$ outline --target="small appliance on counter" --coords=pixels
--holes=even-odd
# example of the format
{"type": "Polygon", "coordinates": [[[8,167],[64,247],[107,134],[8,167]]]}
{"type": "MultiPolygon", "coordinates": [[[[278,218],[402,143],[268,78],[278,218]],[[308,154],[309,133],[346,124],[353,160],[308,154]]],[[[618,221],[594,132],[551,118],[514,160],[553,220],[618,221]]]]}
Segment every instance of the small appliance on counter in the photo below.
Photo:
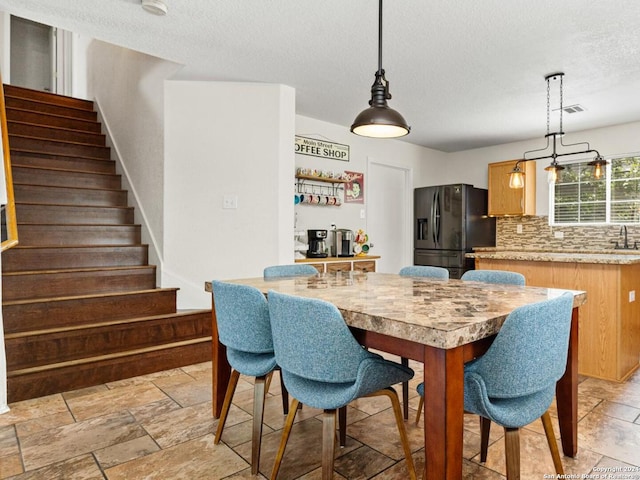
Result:
{"type": "Polygon", "coordinates": [[[332,250],[332,256],[337,257],[354,257],[354,245],[355,235],[353,231],[346,229],[336,229],[332,231],[333,235],[331,252],[332,250]]]}
{"type": "Polygon", "coordinates": [[[327,230],[307,230],[308,242],[309,246],[306,254],[307,258],[324,258],[328,257],[326,240],[327,236],[327,230]]]}

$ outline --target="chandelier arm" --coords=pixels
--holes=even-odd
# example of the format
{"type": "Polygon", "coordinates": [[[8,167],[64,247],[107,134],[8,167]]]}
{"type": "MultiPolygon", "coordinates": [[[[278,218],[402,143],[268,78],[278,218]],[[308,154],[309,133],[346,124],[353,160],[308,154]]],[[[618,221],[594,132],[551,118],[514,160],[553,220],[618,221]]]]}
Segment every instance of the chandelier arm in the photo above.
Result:
{"type": "MultiPolygon", "coordinates": [[[[546,141],[547,143],[545,147],[544,148],[527,151],[523,154],[523,160],[530,160],[526,158],[527,154],[544,151],[548,149],[550,145],[549,140],[549,136],[546,136],[546,141]]],[[[542,158],[547,158],[545,157],[539,157],[542,158]]]]}
{"type": "MultiPolygon", "coordinates": [[[[576,155],[590,153],[595,153],[596,155],[600,155],[598,151],[596,150],[591,149],[587,150],[574,152],[560,153],[556,154],[557,157],[560,157],[576,155]]],[[[545,155],[547,156],[543,156],[531,158],[526,158],[519,161],[529,161],[545,159],[550,158],[554,158],[550,155],[545,155]]]]}

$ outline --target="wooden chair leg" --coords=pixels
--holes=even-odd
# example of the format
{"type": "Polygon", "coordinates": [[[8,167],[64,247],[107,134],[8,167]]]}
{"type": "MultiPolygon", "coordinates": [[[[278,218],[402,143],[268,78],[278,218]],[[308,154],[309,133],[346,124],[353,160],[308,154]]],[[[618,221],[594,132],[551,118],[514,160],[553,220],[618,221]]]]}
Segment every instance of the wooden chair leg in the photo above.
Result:
{"type": "Polygon", "coordinates": [[[336,417],[336,409],[331,410],[324,410],[323,417],[322,461],[322,480],[332,480],[334,467],[335,447],[336,417]]]}
{"type": "Polygon", "coordinates": [[[405,427],[404,422],[403,413],[400,407],[398,396],[393,388],[387,388],[373,393],[367,396],[377,396],[384,395],[390,398],[394,413],[401,441],[405,456],[410,480],[417,480],[414,462],[413,462],[411,449],[405,427]]]}
{"type": "Polygon", "coordinates": [[[338,409],[338,420],[339,440],[339,444],[341,448],[346,447],[346,437],[347,415],[347,406],[344,406],[338,409]]]}
{"type": "Polygon", "coordinates": [[[561,460],[557,443],[551,422],[551,419],[548,411],[543,414],[541,418],[543,425],[548,444],[550,449],[553,460],[554,465],[557,474],[564,475],[563,466],[561,460]]]}
{"type": "Polygon", "coordinates": [[[424,405],[424,397],[422,396],[420,396],[418,408],[415,422],[417,426],[419,424],[420,418],[424,405]]]}
{"type": "MultiPolygon", "coordinates": [[[[409,385],[408,381],[406,382],[402,382],[403,409],[404,415],[404,420],[408,420],[409,416],[409,385]]],[[[408,358],[401,357],[401,364],[406,367],[410,366],[408,358]]]]}
{"type": "Polygon", "coordinates": [[[295,418],[298,408],[299,401],[293,397],[283,429],[283,431],[279,448],[275,458],[273,469],[272,468],[271,480],[276,480],[278,475],[279,470],[285,451],[288,440],[295,418]]]}
{"type": "Polygon", "coordinates": [[[488,449],[491,421],[485,417],[479,416],[480,423],[481,439],[481,449],[480,453],[481,457],[480,460],[482,463],[486,463],[488,449]]]}
{"type": "Polygon", "coordinates": [[[223,432],[234,393],[239,379],[240,374],[237,370],[232,370],[231,374],[225,395],[221,412],[216,432],[214,439],[214,444],[219,444],[221,436],[223,432]]]}
{"type": "Polygon", "coordinates": [[[251,469],[252,475],[257,475],[259,470],[259,465],[261,444],[261,440],[263,425],[264,408],[266,391],[265,387],[269,380],[264,376],[260,377],[256,377],[254,385],[253,417],[252,440],[252,452],[251,469]]]}
{"type": "Polygon", "coordinates": [[[510,428],[504,427],[505,435],[505,446],[506,462],[507,480],[520,480],[520,449],[519,428],[510,428]]]}

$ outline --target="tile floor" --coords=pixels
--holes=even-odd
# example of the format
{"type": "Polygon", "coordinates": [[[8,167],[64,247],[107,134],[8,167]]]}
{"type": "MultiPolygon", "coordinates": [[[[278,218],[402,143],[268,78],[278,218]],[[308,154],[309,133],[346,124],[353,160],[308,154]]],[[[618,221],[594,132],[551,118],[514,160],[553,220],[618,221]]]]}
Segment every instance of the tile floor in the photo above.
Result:
{"type": "MultiPolygon", "coordinates": [[[[107,479],[111,480],[130,479],[235,479],[252,478],[249,471],[252,383],[241,377],[221,444],[212,444],[217,421],[211,417],[211,364],[205,363],[12,404],[10,412],[0,416],[0,479],[107,479]]],[[[599,478],[640,480],[640,371],[627,382],[620,384],[582,377],[579,389],[579,456],[574,459],[562,457],[568,478],[598,478],[582,476],[608,467],[616,472],[599,478]]],[[[348,444],[337,452],[335,479],[406,479],[407,475],[395,425],[387,398],[357,400],[349,408],[348,444]]],[[[297,416],[279,478],[312,480],[320,478],[321,423],[320,411],[305,406],[297,416]]],[[[478,418],[467,414],[465,421],[464,456],[464,479],[503,479],[505,470],[502,429],[493,426],[487,464],[479,464],[478,418]]],[[[521,432],[522,479],[555,478],[552,463],[539,419],[521,432]]],[[[277,378],[272,385],[266,404],[260,478],[268,478],[284,423],[277,378]]],[[[417,468],[423,470],[422,428],[409,421],[407,426],[417,468]]],[[[418,383],[421,365],[411,364],[417,373],[412,386],[418,383]]],[[[411,407],[417,408],[418,398],[412,392],[411,407]]]]}

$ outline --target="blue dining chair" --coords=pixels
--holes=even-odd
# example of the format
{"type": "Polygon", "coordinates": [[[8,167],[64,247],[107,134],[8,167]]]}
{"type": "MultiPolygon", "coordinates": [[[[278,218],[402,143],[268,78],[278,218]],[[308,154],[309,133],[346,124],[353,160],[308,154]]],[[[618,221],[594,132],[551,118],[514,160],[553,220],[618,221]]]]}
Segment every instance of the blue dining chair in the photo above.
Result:
{"type": "Polygon", "coordinates": [[[449,279],[449,272],[446,268],[433,266],[425,266],[416,265],[412,266],[407,266],[402,268],[399,272],[400,275],[405,276],[416,276],[433,278],[442,279],[449,279]]]}
{"type": "Polygon", "coordinates": [[[264,268],[263,273],[264,278],[273,278],[291,276],[312,276],[318,274],[318,270],[310,264],[291,264],[289,265],[277,265],[264,268]]]}
{"type": "MultiPolygon", "coordinates": [[[[564,374],[566,366],[574,296],[568,292],[559,297],[519,307],[509,314],[494,341],[485,354],[464,366],[464,408],[466,412],[481,415],[481,462],[486,460],[491,421],[503,426],[505,433],[507,480],[520,479],[520,452],[519,429],[541,417],[556,472],[564,476],[563,468],[548,410],[553,400],[557,382],[564,374]]],[[[418,386],[419,395],[424,395],[424,383],[418,386]]]]}
{"type": "Polygon", "coordinates": [[[525,286],[525,277],[521,273],[501,270],[468,270],[461,276],[461,280],[470,281],[474,281],[497,284],[509,284],[521,286],[525,286]]]}
{"type": "MultiPolygon", "coordinates": [[[[441,279],[449,279],[449,272],[446,268],[433,266],[418,266],[417,265],[404,267],[399,271],[399,275],[404,276],[414,276],[441,279]]],[[[402,384],[403,400],[403,407],[404,419],[407,420],[409,416],[409,386],[407,381],[402,384]]],[[[401,357],[401,364],[408,367],[408,359],[404,357],[401,357]]],[[[419,419],[419,413],[422,407],[422,398],[419,404],[418,416],[417,423],[419,419]]]]}
{"type": "Polygon", "coordinates": [[[416,473],[397,395],[391,385],[411,379],[414,374],[413,370],[368,351],[361,346],[352,335],[341,314],[335,306],[322,300],[299,297],[268,291],[269,308],[276,360],[280,366],[287,389],[293,398],[286,421],[271,476],[273,480],[277,477],[297,410],[298,402],[323,410],[322,479],[332,478],[333,473],[336,423],[336,411],[357,398],[368,396],[387,395],[391,401],[405,455],[410,478],[415,479],[416,473]]]}
{"type": "Polygon", "coordinates": [[[251,469],[253,475],[257,475],[259,468],[260,452],[265,398],[273,371],[277,368],[272,339],[269,311],[266,298],[259,290],[253,287],[227,283],[213,280],[212,287],[214,304],[219,341],[226,347],[227,360],[232,368],[231,376],[226,392],[214,440],[215,444],[219,444],[227,418],[232,399],[239,379],[240,374],[255,377],[253,409],[252,446],[251,469]]]}

